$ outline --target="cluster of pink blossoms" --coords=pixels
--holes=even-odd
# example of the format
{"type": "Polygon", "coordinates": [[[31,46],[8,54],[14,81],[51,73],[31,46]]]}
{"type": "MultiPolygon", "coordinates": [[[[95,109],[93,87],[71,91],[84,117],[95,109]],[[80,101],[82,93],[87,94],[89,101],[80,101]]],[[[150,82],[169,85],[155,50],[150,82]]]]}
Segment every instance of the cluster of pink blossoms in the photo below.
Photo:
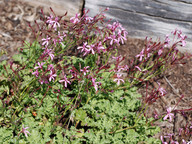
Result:
{"type": "Polygon", "coordinates": [[[110,45],[113,46],[111,45],[115,44],[119,45],[120,43],[124,44],[124,41],[128,39],[126,38],[128,33],[122,26],[119,22],[114,22],[112,25],[110,24],[107,25],[107,28],[111,31],[109,32],[107,37],[105,37],[104,41],[109,40],[110,40],[110,45]]]}
{"type": "MultiPolygon", "coordinates": [[[[174,29],[176,30],[172,32],[171,32],[174,36],[173,40],[173,44],[171,45],[175,44],[176,47],[176,45],[176,44],[180,44],[180,46],[185,47],[186,45],[186,41],[185,41],[187,37],[186,35],[183,35],[181,30],[174,29]]],[[[140,59],[138,60],[141,61],[142,61],[144,57],[144,59],[150,58],[149,57],[153,54],[150,52],[152,52],[154,48],[149,45],[145,51],[145,49],[141,49],[143,50],[140,52],[141,53],[135,56],[140,59]]],[[[163,53],[163,50],[165,47],[169,47],[170,45],[171,39],[170,41],[169,35],[166,35],[164,43],[164,45],[163,45],[157,49],[158,53],[158,57],[159,56],[163,53]]],[[[175,47],[174,48],[176,54],[176,52],[177,48],[175,47]]],[[[174,60],[174,55],[173,58],[174,60]]]]}
{"type": "MultiPolygon", "coordinates": [[[[80,46],[76,49],[80,50],[81,54],[82,52],[84,57],[85,56],[89,54],[95,55],[97,52],[98,54],[108,52],[109,49],[110,51],[110,47],[113,48],[115,48],[116,45],[120,45],[120,43],[124,44],[124,41],[128,39],[126,39],[128,33],[126,31],[121,25],[119,22],[115,22],[111,25],[112,24],[108,24],[106,28],[107,28],[107,32],[104,38],[103,35],[99,35],[101,40],[103,39],[103,41],[98,41],[95,43],[88,44],[88,42],[84,42],[83,45],[84,46],[80,46]],[[107,49],[106,44],[108,41],[110,45],[107,49]]],[[[129,68],[120,67],[120,65],[118,70],[116,70],[117,73],[117,77],[113,80],[118,83],[116,84],[119,85],[120,85],[121,82],[124,83],[124,80],[120,77],[122,77],[122,74],[120,74],[120,71],[126,70],[129,68]]],[[[99,82],[95,82],[96,79],[92,77],[91,76],[91,80],[94,87],[96,91],[98,90],[98,86],[101,85],[99,82]]],[[[71,22],[76,23],[78,22],[78,15],[76,15],[76,17],[71,18],[71,22]]],[[[87,71],[88,73],[87,66],[80,71],[84,72],[84,76],[85,75],[87,71]]],[[[118,57],[117,56],[116,61],[120,61],[120,57],[118,57]]],[[[88,17],[86,18],[90,20],[88,21],[91,21],[90,17],[88,17]]]]}
{"type": "Polygon", "coordinates": [[[78,15],[77,13],[75,17],[71,17],[70,19],[70,23],[71,22],[75,24],[79,23],[80,21],[80,17],[79,19],[80,15],[78,12],[78,15]]]}
{"type": "Polygon", "coordinates": [[[187,37],[187,36],[183,34],[181,30],[175,29],[176,30],[171,33],[176,37],[177,37],[176,40],[178,43],[181,43],[180,46],[185,47],[186,45],[186,41],[185,41],[187,37]]]}
{"type": "MultiPolygon", "coordinates": [[[[94,55],[96,53],[107,52],[107,48],[104,45],[108,40],[110,44],[110,47],[114,48],[116,44],[117,45],[120,45],[120,43],[124,44],[124,41],[128,39],[126,39],[128,33],[127,32],[121,25],[119,22],[115,22],[111,25],[112,24],[108,24],[106,28],[107,28],[107,32],[104,38],[102,37],[100,38],[104,40],[102,41],[97,41],[99,42],[89,44],[86,42],[83,43],[83,46],[80,46],[76,49],[81,49],[81,52],[85,52],[84,53],[83,57],[84,56],[91,53],[92,54],[94,55]]],[[[72,19],[71,17],[71,21],[75,21],[76,23],[77,19],[76,21],[74,20],[78,18],[77,17],[73,17],[72,19]]],[[[90,22],[92,19],[90,20],[89,16],[88,18],[90,22]]]]}
{"type": "Polygon", "coordinates": [[[52,81],[54,81],[57,76],[56,71],[52,64],[49,64],[45,65],[47,63],[43,61],[47,61],[50,56],[51,61],[53,61],[55,56],[54,57],[54,52],[53,48],[54,46],[56,47],[58,43],[64,46],[63,42],[65,37],[66,37],[66,35],[63,31],[62,36],[61,33],[58,31],[57,31],[60,26],[59,19],[58,17],[54,17],[51,15],[48,17],[47,18],[46,22],[50,27],[50,29],[56,30],[57,36],[53,38],[48,35],[47,34],[45,39],[44,37],[42,40],[42,46],[44,46],[44,48],[42,48],[43,51],[40,57],[40,60],[44,62],[37,62],[37,65],[39,66],[34,67],[35,71],[32,74],[39,78],[39,82],[42,84],[44,83],[46,84],[52,81]],[[44,68],[43,67],[44,64],[44,68]]]}
{"type": "Polygon", "coordinates": [[[62,83],[64,82],[64,86],[67,87],[68,82],[70,85],[71,83],[67,78],[67,77],[63,72],[64,77],[61,81],[60,79],[59,82],[62,83]]]}
{"type": "MultiPolygon", "coordinates": [[[[70,20],[70,22],[74,23],[72,24],[77,24],[83,19],[81,18],[79,13],[78,13],[74,16],[76,17],[71,17],[70,20]]],[[[85,17],[83,17],[85,21],[85,23],[90,23],[95,19],[86,15],[83,16],[85,17]]],[[[88,11],[87,10],[87,12],[88,12],[88,11]]]]}
{"type": "Polygon", "coordinates": [[[125,71],[128,71],[129,67],[128,69],[128,65],[119,65],[122,60],[123,62],[124,58],[120,55],[117,57],[112,56],[112,59],[115,59],[116,61],[117,66],[114,70],[114,71],[116,74],[116,76],[114,80],[112,81],[117,82],[117,85],[120,85],[120,83],[125,83],[124,79],[123,78],[123,74],[127,72],[125,71]]]}
{"type": "Polygon", "coordinates": [[[57,30],[58,27],[60,27],[60,23],[58,22],[59,18],[58,17],[54,17],[51,15],[48,17],[47,18],[46,24],[47,23],[56,30],[57,30]]]}
{"type": "Polygon", "coordinates": [[[54,81],[56,76],[57,76],[56,72],[52,64],[48,65],[47,69],[44,69],[43,66],[45,63],[46,62],[39,63],[41,62],[36,63],[39,65],[33,68],[36,70],[32,73],[32,74],[36,76],[37,78],[40,77],[39,80],[39,81],[42,85],[44,83],[46,84],[52,81],[52,80],[54,81]]]}
{"type": "MultiPolygon", "coordinates": [[[[57,76],[56,71],[53,66],[52,64],[48,64],[47,67],[48,68],[44,68],[46,67],[45,65],[43,69],[43,64],[44,66],[45,62],[37,62],[37,66],[34,67],[35,71],[32,74],[36,76],[38,78],[39,76],[39,81],[41,84],[45,83],[46,84],[50,82],[50,81],[54,81],[56,76],[57,76]]],[[[45,48],[41,48],[44,50],[41,56],[40,57],[41,60],[47,60],[50,56],[50,58],[53,62],[54,55],[53,52],[54,54],[53,50],[48,48],[51,38],[47,36],[47,37],[42,39],[43,43],[42,41],[42,46],[45,46],[45,48]]]]}

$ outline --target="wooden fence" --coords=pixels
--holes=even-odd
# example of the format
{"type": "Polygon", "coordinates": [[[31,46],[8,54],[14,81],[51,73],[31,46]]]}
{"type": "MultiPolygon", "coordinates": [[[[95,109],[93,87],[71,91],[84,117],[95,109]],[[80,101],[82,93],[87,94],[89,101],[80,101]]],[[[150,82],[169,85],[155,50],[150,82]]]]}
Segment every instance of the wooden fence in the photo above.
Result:
{"type": "Polygon", "coordinates": [[[107,17],[120,22],[128,30],[130,37],[143,38],[147,36],[155,38],[161,37],[159,38],[163,39],[167,33],[169,34],[176,29],[182,30],[184,34],[188,35],[186,50],[192,51],[192,0],[86,0],[85,4],[85,8],[90,9],[90,16],[93,16],[98,13],[99,9],[109,7],[109,11],[105,13],[107,17]]]}

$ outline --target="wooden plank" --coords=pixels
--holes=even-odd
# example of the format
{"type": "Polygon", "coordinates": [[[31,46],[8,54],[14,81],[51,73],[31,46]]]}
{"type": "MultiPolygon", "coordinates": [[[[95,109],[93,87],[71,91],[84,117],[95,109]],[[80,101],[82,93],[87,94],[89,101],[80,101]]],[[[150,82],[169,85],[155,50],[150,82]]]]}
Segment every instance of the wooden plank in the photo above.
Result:
{"type": "Polygon", "coordinates": [[[93,16],[98,13],[99,9],[109,7],[109,11],[106,14],[107,18],[115,21],[119,21],[128,31],[130,36],[138,38],[144,38],[147,36],[155,38],[159,37],[163,39],[165,35],[170,34],[172,30],[178,29],[182,30],[184,34],[188,35],[186,50],[192,49],[192,41],[191,43],[192,35],[192,0],[101,0],[103,1],[97,0],[86,0],[85,4],[85,8],[90,10],[89,16],[93,16]]]}
{"type": "Polygon", "coordinates": [[[50,12],[50,7],[52,8],[57,15],[61,15],[65,14],[66,10],[68,12],[67,17],[68,18],[73,17],[71,16],[75,16],[76,13],[80,13],[82,12],[82,8],[83,6],[84,0],[21,0],[19,1],[26,2],[31,5],[36,7],[41,6],[44,8],[44,12],[50,12]]]}

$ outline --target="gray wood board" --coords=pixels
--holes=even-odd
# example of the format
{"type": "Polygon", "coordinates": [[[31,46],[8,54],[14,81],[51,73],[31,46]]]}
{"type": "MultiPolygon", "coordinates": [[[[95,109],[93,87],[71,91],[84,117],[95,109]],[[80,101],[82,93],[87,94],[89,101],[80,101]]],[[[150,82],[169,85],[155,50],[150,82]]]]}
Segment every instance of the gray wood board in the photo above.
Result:
{"type": "Polygon", "coordinates": [[[40,6],[44,7],[44,11],[46,12],[50,12],[50,7],[52,8],[57,15],[64,15],[67,10],[68,13],[66,18],[71,18],[69,17],[75,16],[76,13],[81,13],[83,5],[84,0],[21,0],[19,1],[27,2],[27,3],[36,7],[40,6]]]}
{"type": "Polygon", "coordinates": [[[141,38],[145,38],[146,36],[154,38],[159,38],[164,39],[165,35],[169,34],[176,29],[182,30],[184,34],[188,35],[186,49],[183,51],[187,50],[191,51],[192,47],[192,0],[101,0],[86,0],[85,4],[85,8],[90,10],[89,16],[95,16],[99,11],[99,9],[109,7],[109,11],[105,13],[108,19],[113,19],[114,21],[118,21],[126,28],[129,33],[129,37],[141,38]]]}

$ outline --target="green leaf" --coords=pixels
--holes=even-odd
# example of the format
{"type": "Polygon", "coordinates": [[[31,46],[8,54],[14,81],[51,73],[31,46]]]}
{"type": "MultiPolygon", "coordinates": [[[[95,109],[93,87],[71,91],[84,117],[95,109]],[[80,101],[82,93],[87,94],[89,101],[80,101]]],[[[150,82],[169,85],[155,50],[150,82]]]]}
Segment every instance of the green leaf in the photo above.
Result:
{"type": "Polygon", "coordinates": [[[84,120],[87,116],[86,111],[82,109],[78,109],[75,113],[75,119],[78,120],[84,121],[84,120]]]}
{"type": "Polygon", "coordinates": [[[25,58],[23,54],[16,54],[12,56],[12,59],[17,62],[19,62],[21,64],[25,63],[27,60],[26,56],[25,58]]]}
{"type": "Polygon", "coordinates": [[[44,133],[43,138],[44,136],[44,141],[47,142],[51,140],[50,138],[52,126],[50,122],[47,122],[44,127],[44,133]]]}
{"type": "Polygon", "coordinates": [[[8,144],[11,139],[12,139],[13,135],[13,131],[10,129],[3,127],[1,128],[0,129],[0,143],[4,144],[5,143],[6,144],[7,142],[8,144]]]}
{"type": "Polygon", "coordinates": [[[24,81],[22,82],[21,89],[23,89],[25,87],[30,84],[30,83],[33,78],[34,77],[31,77],[27,75],[23,77],[24,81]]]}
{"type": "Polygon", "coordinates": [[[29,138],[28,136],[28,140],[30,143],[39,144],[37,143],[42,143],[43,142],[43,138],[41,133],[36,129],[33,129],[30,133],[29,138]]]}

